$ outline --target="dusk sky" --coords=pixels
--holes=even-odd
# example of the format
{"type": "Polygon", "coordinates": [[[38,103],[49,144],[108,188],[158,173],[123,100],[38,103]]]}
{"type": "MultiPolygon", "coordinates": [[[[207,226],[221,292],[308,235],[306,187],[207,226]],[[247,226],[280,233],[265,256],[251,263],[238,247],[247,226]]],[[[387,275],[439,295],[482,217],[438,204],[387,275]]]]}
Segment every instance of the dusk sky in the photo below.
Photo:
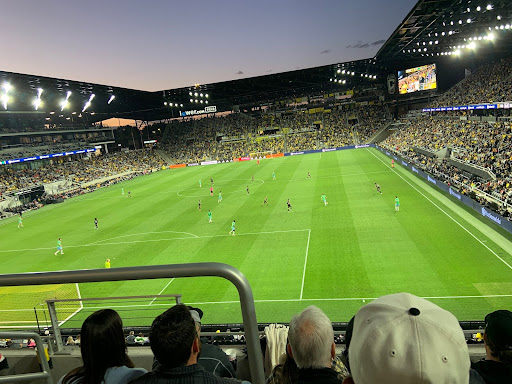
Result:
{"type": "Polygon", "coordinates": [[[261,0],[256,2],[241,0],[199,0],[175,1],[153,0],[140,1],[128,0],[3,0],[1,6],[2,29],[4,36],[0,53],[0,70],[76,80],[152,91],[256,76],[373,57],[385,41],[414,6],[417,0],[315,0],[261,0]]]}

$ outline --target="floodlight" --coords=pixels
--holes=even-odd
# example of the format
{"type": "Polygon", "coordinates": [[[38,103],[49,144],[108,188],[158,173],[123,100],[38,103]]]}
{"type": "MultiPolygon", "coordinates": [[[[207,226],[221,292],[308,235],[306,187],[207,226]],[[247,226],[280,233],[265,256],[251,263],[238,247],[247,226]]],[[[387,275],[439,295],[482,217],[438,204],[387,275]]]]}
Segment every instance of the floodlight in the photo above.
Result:
{"type": "Polygon", "coordinates": [[[210,96],[207,94],[205,94],[205,97],[208,98],[210,96]]]}
{"type": "Polygon", "coordinates": [[[468,47],[466,48],[471,49],[475,49],[476,47],[476,43],[474,42],[472,42],[466,46],[468,47]]]}
{"type": "Polygon", "coordinates": [[[196,93],[195,91],[194,96],[197,97],[198,95],[197,91],[196,93]]]}
{"type": "Polygon", "coordinates": [[[339,68],[337,71],[337,73],[340,73],[341,72],[339,68]]]}
{"type": "Polygon", "coordinates": [[[462,20],[459,20],[458,24],[459,23],[460,26],[463,22],[462,21],[462,20]]]}
{"type": "Polygon", "coordinates": [[[111,95],[109,99],[107,104],[109,104],[115,99],[115,95],[111,95]]]}
{"type": "Polygon", "coordinates": [[[203,103],[203,100],[200,100],[200,103],[203,103]]]}
{"type": "Polygon", "coordinates": [[[38,97],[39,98],[35,98],[33,102],[33,104],[35,108],[35,110],[39,110],[38,109],[41,104],[41,99],[38,97]]]}
{"type": "Polygon", "coordinates": [[[488,4],[486,8],[486,9],[490,11],[491,9],[492,11],[493,7],[491,4],[488,4]]]}
{"type": "Polygon", "coordinates": [[[200,97],[203,97],[203,94],[201,92],[200,97]]]}
{"type": "Polygon", "coordinates": [[[0,99],[2,102],[4,109],[7,109],[8,100],[8,96],[7,93],[6,93],[2,94],[2,95],[0,99]]]}
{"type": "Polygon", "coordinates": [[[198,103],[198,99],[195,99],[195,103],[198,103]]]}
{"type": "Polygon", "coordinates": [[[471,21],[471,18],[469,18],[465,21],[468,23],[471,23],[472,19],[471,21]]]}
{"type": "Polygon", "coordinates": [[[505,29],[510,29],[510,24],[507,24],[505,27],[505,29]]]}
{"type": "Polygon", "coordinates": [[[193,95],[192,92],[189,92],[189,95],[192,96],[193,95]]]}
{"type": "Polygon", "coordinates": [[[205,104],[208,104],[208,100],[205,100],[205,104]]]}
{"type": "Polygon", "coordinates": [[[479,6],[477,6],[476,10],[479,12],[481,9],[481,7],[479,6]]]}
{"type": "Polygon", "coordinates": [[[183,104],[180,104],[180,107],[183,107],[183,104]]]}
{"type": "Polygon", "coordinates": [[[454,55],[459,56],[461,52],[458,48],[457,50],[453,52],[454,55]]]}
{"type": "Polygon", "coordinates": [[[191,104],[193,101],[193,99],[190,99],[191,104]]]}
{"type": "Polygon", "coordinates": [[[501,16],[499,14],[497,17],[497,20],[501,20],[501,16]]]}
{"type": "Polygon", "coordinates": [[[61,107],[61,111],[67,107],[68,103],[67,99],[65,100],[64,100],[60,103],[61,107]]]}
{"type": "Polygon", "coordinates": [[[490,41],[494,40],[495,37],[494,34],[491,33],[487,36],[488,40],[492,40],[490,41]]]}

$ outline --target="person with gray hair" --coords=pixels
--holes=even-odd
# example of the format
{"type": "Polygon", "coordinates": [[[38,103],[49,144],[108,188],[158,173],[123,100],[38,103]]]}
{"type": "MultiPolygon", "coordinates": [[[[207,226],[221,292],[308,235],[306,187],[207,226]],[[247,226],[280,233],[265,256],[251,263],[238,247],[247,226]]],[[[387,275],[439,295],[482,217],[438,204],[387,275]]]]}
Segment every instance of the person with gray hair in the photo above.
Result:
{"type": "Polygon", "coordinates": [[[296,364],[299,369],[297,383],[341,383],[336,371],[331,368],[332,360],[335,356],[335,348],[333,327],[331,322],[322,310],[315,306],[309,306],[299,314],[294,316],[291,320],[288,335],[289,344],[287,346],[288,353],[294,359],[296,364]]]}

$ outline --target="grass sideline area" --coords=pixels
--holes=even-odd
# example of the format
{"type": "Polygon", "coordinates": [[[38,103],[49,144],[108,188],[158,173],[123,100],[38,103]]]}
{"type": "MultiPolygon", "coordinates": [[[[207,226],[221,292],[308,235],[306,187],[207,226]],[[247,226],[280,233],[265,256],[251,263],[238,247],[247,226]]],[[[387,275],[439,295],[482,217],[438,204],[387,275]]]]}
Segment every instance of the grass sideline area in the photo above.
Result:
{"type": "MultiPolygon", "coordinates": [[[[102,268],[109,257],[113,267],[216,261],[233,265],[245,274],[252,286],[259,322],[288,322],[293,314],[312,304],[319,306],[334,321],[348,321],[360,307],[372,299],[386,294],[405,291],[427,298],[456,315],[459,320],[481,320],[492,310],[512,307],[512,246],[510,234],[498,230],[492,223],[488,227],[476,216],[460,207],[452,197],[440,192],[398,165],[391,170],[388,158],[376,150],[367,148],[266,160],[243,162],[168,170],[141,177],[24,214],[24,228],[17,228],[16,217],[0,222],[0,257],[1,273],[10,273],[102,268]],[[54,255],[59,236],[62,240],[64,255],[54,255]],[[236,237],[229,234],[232,220],[236,220],[236,237]],[[400,212],[394,210],[395,195],[400,198],[400,212]],[[214,180],[214,197],[209,192],[211,176],[214,180]],[[213,213],[213,223],[208,223],[208,209],[213,213]],[[99,218],[99,230],[94,229],[94,217],[99,218]],[[381,185],[382,195],[375,190],[374,182],[381,185]],[[328,206],[320,200],[323,193],[327,196],[328,206]],[[292,211],[287,211],[287,198],[291,201],[292,211]],[[261,204],[268,195],[268,206],[261,204]],[[219,190],[224,198],[218,203],[219,190]],[[198,199],[203,203],[198,211],[198,199]]],[[[78,284],[83,298],[140,295],[183,294],[184,303],[200,306],[204,311],[204,323],[227,323],[242,322],[236,289],[222,278],[198,278],[78,284]]],[[[149,299],[135,302],[87,303],[65,325],[78,328],[86,316],[99,307],[115,308],[120,312],[126,325],[146,325],[169,305],[158,300],[149,299]]],[[[33,324],[35,307],[41,303],[41,296],[29,294],[38,287],[0,288],[0,325],[17,320],[21,324],[33,324]]],[[[71,298],[77,291],[59,289],[52,297],[71,298]]],[[[61,310],[61,320],[76,312],[75,306],[61,310]]]]}

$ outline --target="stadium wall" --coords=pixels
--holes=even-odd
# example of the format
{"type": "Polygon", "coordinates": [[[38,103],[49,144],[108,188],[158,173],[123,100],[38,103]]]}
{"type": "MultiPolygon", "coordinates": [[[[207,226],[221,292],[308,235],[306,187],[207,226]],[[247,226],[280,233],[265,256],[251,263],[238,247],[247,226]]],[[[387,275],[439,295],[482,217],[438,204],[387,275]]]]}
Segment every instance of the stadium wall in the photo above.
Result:
{"type": "Polygon", "coordinates": [[[488,209],[469,197],[462,194],[448,185],[420,169],[417,168],[408,161],[406,161],[399,155],[390,153],[389,151],[376,145],[374,147],[389,157],[394,159],[402,165],[437,187],[455,198],[481,215],[485,217],[512,234],[512,223],[495,212],[488,209]]]}

